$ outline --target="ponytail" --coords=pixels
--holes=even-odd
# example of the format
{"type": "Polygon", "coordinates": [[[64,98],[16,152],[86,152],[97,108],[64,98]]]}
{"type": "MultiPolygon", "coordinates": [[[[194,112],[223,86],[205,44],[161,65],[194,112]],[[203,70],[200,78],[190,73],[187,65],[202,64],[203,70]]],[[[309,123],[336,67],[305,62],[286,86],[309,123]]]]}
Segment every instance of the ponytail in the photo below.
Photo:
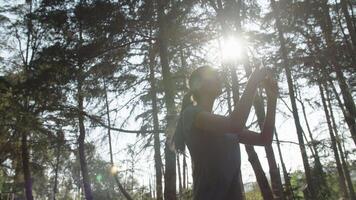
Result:
{"type": "Polygon", "coordinates": [[[176,130],[174,136],[173,141],[174,139],[175,150],[179,153],[184,153],[185,151],[185,146],[184,131],[183,133],[181,122],[182,124],[182,119],[181,119],[184,109],[188,107],[189,105],[193,105],[193,102],[192,97],[194,96],[192,91],[189,91],[184,95],[181,108],[180,115],[176,130]]]}

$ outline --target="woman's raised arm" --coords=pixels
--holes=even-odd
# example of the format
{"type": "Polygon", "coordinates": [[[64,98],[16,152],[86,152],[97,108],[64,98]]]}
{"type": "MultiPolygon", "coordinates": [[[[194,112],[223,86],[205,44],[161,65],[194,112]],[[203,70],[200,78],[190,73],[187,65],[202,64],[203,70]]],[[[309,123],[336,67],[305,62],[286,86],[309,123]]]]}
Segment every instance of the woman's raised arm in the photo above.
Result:
{"type": "Polygon", "coordinates": [[[253,145],[265,145],[270,144],[272,143],[274,127],[275,127],[275,121],[276,105],[278,90],[277,83],[273,80],[269,79],[271,80],[267,80],[265,84],[266,88],[267,96],[268,100],[267,105],[267,112],[264,123],[261,133],[257,133],[249,130],[243,130],[242,132],[238,133],[239,137],[238,136],[240,144],[241,143],[253,145]]]}
{"type": "Polygon", "coordinates": [[[267,73],[267,69],[256,69],[250,77],[245,90],[242,96],[234,110],[229,117],[219,115],[215,115],[208,112],[200,112],[196,117],[193,125],[200,129],[213,132],[222,133],[238,133],[242,131],[245,126],[253,101],[257,88],[260,82],[266,78],[267,73]]]}
{"type": "Polygon", "coordinates": [[[265,68],[261,68],[263,69],[256,69],[252,74],[250,77],[245,90],[244,91],[241,97],[230,116],[232,123],[232,128],[234,132],[239,132],[243,130],[244,128],[250,112],[256,92],[258,86],[260,82],[266,78],[267,74],[267,69],[265,68]]]}

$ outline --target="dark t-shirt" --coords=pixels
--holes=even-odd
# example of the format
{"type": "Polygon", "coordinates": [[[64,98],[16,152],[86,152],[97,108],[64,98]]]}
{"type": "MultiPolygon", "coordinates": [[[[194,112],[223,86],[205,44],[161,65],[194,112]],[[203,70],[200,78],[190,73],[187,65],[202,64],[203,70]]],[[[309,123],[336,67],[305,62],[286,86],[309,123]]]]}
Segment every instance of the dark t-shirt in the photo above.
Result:
{"type": "MultiPolygon", "coordinates": [[[[236,135],[232,134],[215,133],[201,130],[193,126],[193,123],[197,114],[204,110],[198,106],[191,105],[184,109],[181,117],[178,122],[177,131],[182,131],[183,136],[190,153],[192,159],[193,171],[193,194],[195,200],[220,200],[228,198],[227,196],[232,187],[236,187],[237,191],[237,176],[239,175],[240,161],[240,153],[238,141],[236,135]]],[[[236,188],[232,188],[233,191],[236,188]]]]}

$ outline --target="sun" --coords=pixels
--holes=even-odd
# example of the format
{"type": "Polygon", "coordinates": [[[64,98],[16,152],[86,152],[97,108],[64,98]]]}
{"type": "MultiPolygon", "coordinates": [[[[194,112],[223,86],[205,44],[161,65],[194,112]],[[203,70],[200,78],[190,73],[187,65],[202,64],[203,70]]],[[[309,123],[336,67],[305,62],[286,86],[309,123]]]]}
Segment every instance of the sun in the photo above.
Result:
{"type": "Polygon", "coordinates": [[[244,44],[243,40],[239,37],[235,36],[227,36],[227,37],[222,39],[221,45],[220,49],[221,48],[222,57],[223,61],[229,62],[238,61],[242,59],[242,56],[244,44]]]}

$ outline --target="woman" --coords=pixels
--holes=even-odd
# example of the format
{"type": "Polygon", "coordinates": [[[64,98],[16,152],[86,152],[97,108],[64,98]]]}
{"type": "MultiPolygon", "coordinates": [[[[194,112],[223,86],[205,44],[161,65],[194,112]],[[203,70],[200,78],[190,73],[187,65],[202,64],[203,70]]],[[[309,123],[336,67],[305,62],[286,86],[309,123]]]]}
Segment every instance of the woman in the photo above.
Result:
{"type": "Polygon", "coordinates": [[[184,97],[180,118],[178,122],[174,140],[177,151],[183,151],[186,144],[188,148],[191,156],[193,168],[193,192],[194,200],[235,200],[242,199],[242,194],[239,186],[240,152],[238,143],[253,145],[266,145],[271,144],[273,135],[277,95],[277,84],[268,74],[266,69],[258,69],[254,71],[250,77],[245,90],[230,116],[229,117],[213,114],[212,109],[214,101],[222,93],[222,82],[217,71],[210,67],[200,67],[193,72],[189,80],[189,86],[191,91],[184,97]],[[249,114],[258,85],[263,82],[266,90],[268,101],[267,112],[262,132],[258,133],[245,129],[245,124],[249,114]],[[195,100],[195,106],[191,101],[191,97],[195,100]]]}

